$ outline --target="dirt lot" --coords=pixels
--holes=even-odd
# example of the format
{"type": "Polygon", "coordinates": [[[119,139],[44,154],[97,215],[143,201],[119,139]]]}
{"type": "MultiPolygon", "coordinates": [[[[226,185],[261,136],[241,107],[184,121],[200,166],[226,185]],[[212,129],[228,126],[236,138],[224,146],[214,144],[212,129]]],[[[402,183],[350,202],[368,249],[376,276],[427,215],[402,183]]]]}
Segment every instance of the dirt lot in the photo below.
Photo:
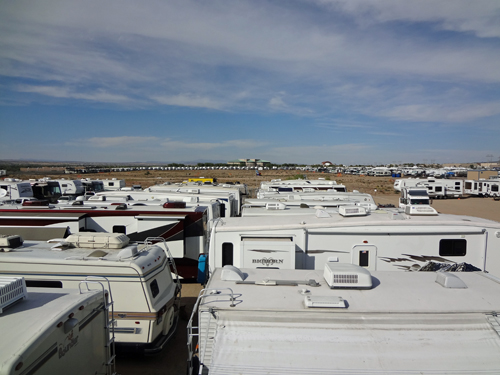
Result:
{"type": "MultiPolygon", "coordinates": [[[[397,207],[398,195],[393,188],[394,178],[329,174],[321,173],[302,173],[298,171],[261,171],[262,176],[256,176],[255,171],[226,170],[200,171],[141,171],[76,175],[30,175],[24,174],[16,176],[9,176],[23,179],[38,178],[48,176],[52,178],[76,178],[109,179],[114,178],[126,180],[127,186],[140,185],[144,188],[149,186],[166,182],[181,182],[196,177],[216,178],[219,183],[223,183],[227,181],[245,183],[253,194],[262,181],[268,181],[275,179],[297,178],[304,175],[310,179],[323,178],[333,180],[340,184],[344,184],[349,191],[356,190],[360,192],[372,194],[377,204],[393,204],[397,207]]],[[[472,197],[468,198],[443,200],[434,200],[432,205],[441,213],[475,216],[493,220],[500,221],[500,201],[495,201],[491,198],[481,198],[472,197]]]]}

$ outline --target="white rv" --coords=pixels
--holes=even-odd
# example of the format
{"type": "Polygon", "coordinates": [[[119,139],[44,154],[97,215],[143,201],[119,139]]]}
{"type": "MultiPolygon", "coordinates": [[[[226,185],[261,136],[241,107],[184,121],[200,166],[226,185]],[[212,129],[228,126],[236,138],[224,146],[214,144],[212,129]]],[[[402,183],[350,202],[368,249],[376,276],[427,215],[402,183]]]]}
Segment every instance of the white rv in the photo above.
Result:
{"type": "Polygon", "coordinates": [[[205,289],[201,292],[188,325],[188,374],[404,374],[500,374],[500,319],[497,313],[500,309],[500,280],[484,272],[395,272],[371,271],[351,265],[328,263],[316,270],[240,269],[229,267],[215,270],[205,289]],[[198,315],[198,327],[193,324],[193,315],[198,315]]]}
{"type": "Polygon", "coordinates": [[[112,191],[119,190],[126,187],[126,183],[125,180],[121,180],[114,178],[110,180],[106,179],[102,180],[102,182],[104,186],[104,190],[107,191],[112,191]]]}
{"type": "Polygon", "coordinates": [[[402,208],[413,205],[421,205],[430,206],[430,199],[428,191],[425,187],[415,187],[413,188],[402,188],[399,200],[399,207],[402,208]]]}
{"type": "Polygon", "coordinates": [[[466,262],[495,275],[500,275],[500,222],[466,216],[439,214],[429,205],[411,205],[403,209],[379,209],[369,213],[360,206],[340,206],[335,214],[320,209],[318,215],[298,215],[222,218],[215,222],[211,230],[208,260],[209,272],[226,265],[248,268],[319,269],[328,261],[360,265],[370,270],[403,270],[418,269],[433,261],[450,264],[466,262]]]}
{"type": "Polygon", "coordinates": [[[323,179],[311,180],[304,180],[300,179],[294,180],[289,180],[273,179],[275,180],[261,182],[259,193],[267,192],[286,193],[288,194],[296,192],[302,192],[327,191],[345,192],[347,191],[345,186],[337,183],[336,181],[323,179]]]}
{"type": "Polygon", "coordinates": [[[358,204],[369,209],[377,209],[377,205],[370,194],[355,192],[335,192],[321,191],[323,192],[302,193],[304,192],[291,193],[260,192],[257,199],[245,199],[245,205],[262,206],[270,202],[277,201],[282,202],[289,206],[306,204],[310,206],[318,205],[331,206],[336,206],[347,203],[354,204],[358,204]]]}
{"type": "Polygon", "coordinates": [[[0,182],[0,201],[8,200],[13,201],[25,199],[30,198],[34,198],[32,187],[30,182],[13,179],[6,179],[1,181],[0,182]]]}
{"type": "Polygon", "coordinates": [[[130,350],[153,354],[159,352],[174,333],[177,325],[181,284],[172,278],[171,267],[175,270],[175,264],[165,248],[152,244],[156,239],[150,240],[144,244],[129,244],[129,240],[125,235],[104,233],[80,233],[66,238],[48,242],[25,241],[22,246],[12,247],[0,253],[0,275],[11,277],[25,277],[28,287],[74,288],[78,288],[79,282],[87,276],[104,276],[109,280],[113,295],[116,324],[115,329],[117,348],[125,351],[130,350]]]}
{"type": "Polygon", "coordinates": [[[105,289],[93,289],[95,285],[81,284],[75,289],[26,288],[23,278],[0,278],[0,331],[2,335],[0,342],[0,375],[22,375],[27,374],[46,375],[63,374],[86,375],[90,374],[103,375],[115,374],[112,327],[110,297],[105,289]]]}

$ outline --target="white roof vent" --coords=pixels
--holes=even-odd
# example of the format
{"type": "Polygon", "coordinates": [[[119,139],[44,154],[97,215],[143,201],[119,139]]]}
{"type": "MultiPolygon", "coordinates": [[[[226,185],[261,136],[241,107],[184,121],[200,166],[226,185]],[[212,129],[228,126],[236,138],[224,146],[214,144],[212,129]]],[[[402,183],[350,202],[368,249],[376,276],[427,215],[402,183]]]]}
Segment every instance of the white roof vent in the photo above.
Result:
{"type": "Polygon", "coordinates": [[[0,315],[8,307],[18,301],[27,298],[27,292],[25,280],[23,277],[0,277],[0,315]]]}
{"type": "Polygon", "coordinates": [[[323,209],[317,209],[315,215],[316,217],[321,218],[328,218],[332,216],[328,213],[328,212],[323,209]]]}
{"type": "Polygon", "coordinates": [[[446,288],[461,289],[466,289],[467,285],[457,276],[452,273],[448,272],[436,272],[436,283],[446,288]]]}
{"type": "Polygon", "coordinates": [[[309,308],[347,308],[346,303],[341,296],[320,296],[306,295],[304,299],[305,306],[309,308]]]}
{"type": "Polygon", "coordinates": [[[438,215],[438,212],[432,207],[428,205],[412,205],[410,206],[406,206],[405,209],[405,213],[408,215],[438,215]]]}
{"type": "Polygon", "coordinates": [[[85,248],[98,248],[119,249],[123,248],[129,244],[130,240],[125,234],[117,233],[106,233],[84,232],[79,232],[81,233],[69,235],[64,241],[76,247],[85,248]]]}
{"type": "Polygon", "coordinates": [[[372,280],[370,272],[364,268],[353,264],[333,262],[326,262],[324,270],[324,278],[330,288],[370,289],[372,286],[372,280]]]}
{"type": "Polygon", "coordinates": [[[280,202],[275,202],[277,203],[266,203],[266,210],[284,210],[286,209],[286,205],[280,202]]]}
{"type": "Polygon", "coordinates": [[[139,251],[138,252],[138,247],[135,245],[131,246],[128,246],[121,250],[118,254],[118,258],[122,259],[129,258],[133,257],[137,255],[139,251]]]}
{"type": "Polygon", "coordinates": [[[345,217],[358,216],[366,216],[367,214],[366,210],[364,207],[356,206],[351,206],[347,205],[345,206],[339,206],[339,214],[345,217]]]}

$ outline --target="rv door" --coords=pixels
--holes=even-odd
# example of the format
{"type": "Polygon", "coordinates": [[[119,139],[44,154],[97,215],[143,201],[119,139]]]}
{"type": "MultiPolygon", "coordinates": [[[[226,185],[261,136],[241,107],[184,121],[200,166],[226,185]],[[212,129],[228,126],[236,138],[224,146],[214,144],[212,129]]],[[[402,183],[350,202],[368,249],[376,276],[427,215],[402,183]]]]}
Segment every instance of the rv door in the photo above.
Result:
{"type": "Polygon", "coordinates": [[[352,264],[358,265],[367,269],[371,271],[375,271],[377,269],[376,265],[377,255],[377,247],[372,245],[355,245],[352,249],[352,264]]]}

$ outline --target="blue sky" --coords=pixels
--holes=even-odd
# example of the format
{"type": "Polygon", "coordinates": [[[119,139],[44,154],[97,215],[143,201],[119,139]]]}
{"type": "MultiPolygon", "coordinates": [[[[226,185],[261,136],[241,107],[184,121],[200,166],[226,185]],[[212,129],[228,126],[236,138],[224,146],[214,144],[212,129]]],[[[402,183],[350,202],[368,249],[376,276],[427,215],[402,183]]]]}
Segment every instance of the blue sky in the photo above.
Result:
{"type": "Polygon", "coordinates": [[[277,163],[319,163],[326,160],[344,164],[374,164],[404,162],[448,163],[499,160],[500,151],[500,1],[398,0],[239,0],[160,0],[12,1],[0,0],[0,159],[35,159],[96,162],[158,162],[224,161],[242,158],[258,158],[277,163]]]}

